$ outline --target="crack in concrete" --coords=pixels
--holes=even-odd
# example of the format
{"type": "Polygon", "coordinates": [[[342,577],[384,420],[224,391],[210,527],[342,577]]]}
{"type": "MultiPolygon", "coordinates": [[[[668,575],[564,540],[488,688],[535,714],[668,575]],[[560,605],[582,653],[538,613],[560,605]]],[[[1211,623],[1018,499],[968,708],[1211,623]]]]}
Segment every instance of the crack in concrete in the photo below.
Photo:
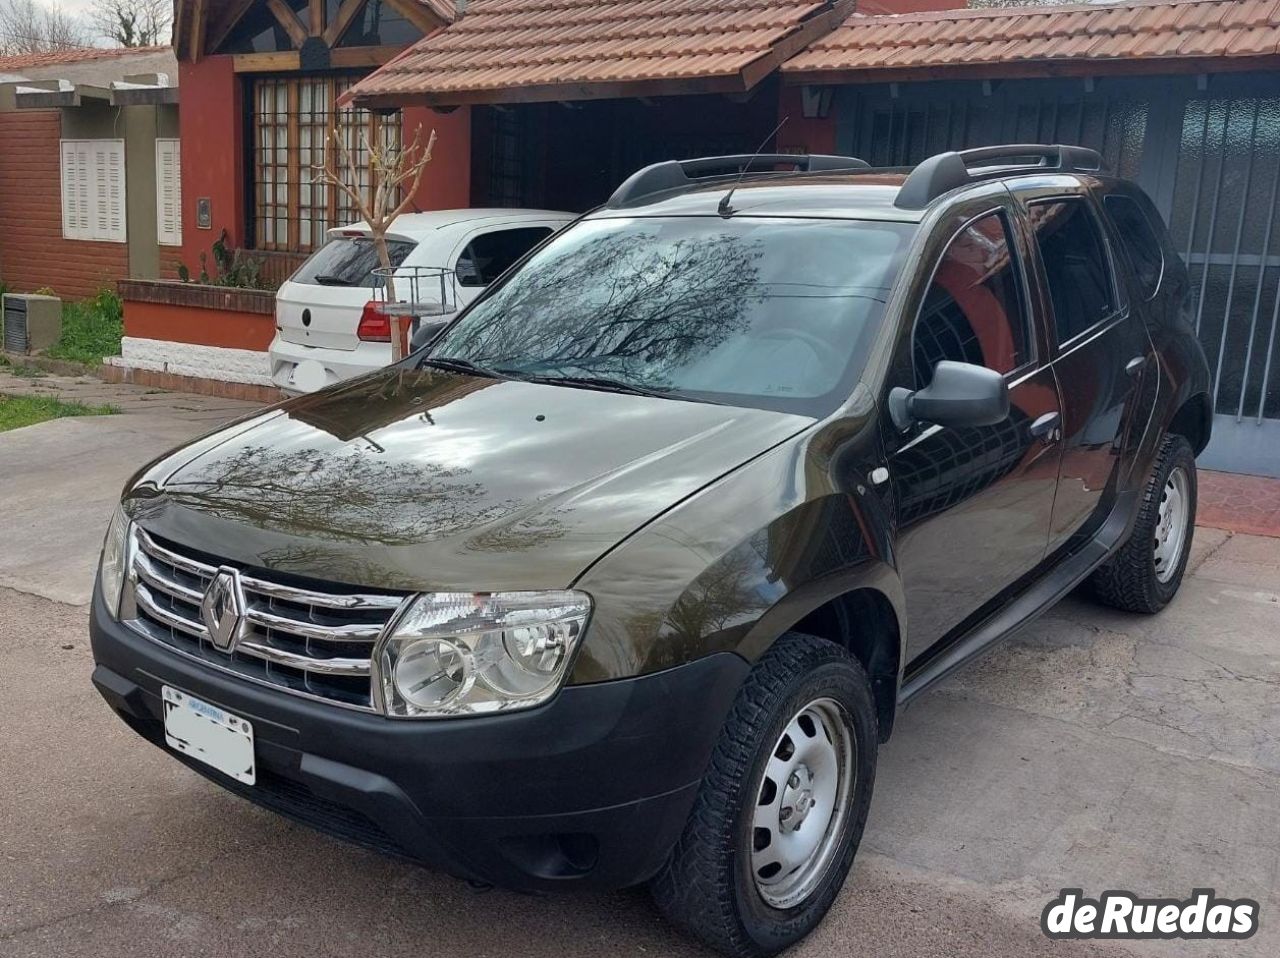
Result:
{"type": "Polygon", "coordinates": [[[137,894],[118,898],[100,900],[70,912],[9,930],[0,932],[0,942],[9,942],[79,918],[121,907],[134,905],[144,901],[167,886],[202,873],[210,867],[275,844],[283,844],[282,840],[278,842],[257,842],[250,846],[215,856],[189,869],[157,879],[151,883],[140,888],[137,894]]]}

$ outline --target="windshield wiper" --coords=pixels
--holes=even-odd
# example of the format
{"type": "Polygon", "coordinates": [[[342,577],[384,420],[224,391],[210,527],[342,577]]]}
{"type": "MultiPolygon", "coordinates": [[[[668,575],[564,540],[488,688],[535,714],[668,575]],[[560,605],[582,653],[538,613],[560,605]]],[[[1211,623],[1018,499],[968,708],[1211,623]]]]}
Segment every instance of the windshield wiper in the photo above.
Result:
{"type": "Polygon", "coordinates": [[[508,374],[481,366],[463,358],[424,356],[419,363],[419,368],[425,365],[452,371],[461,372],[490,378],[501,379],[511,378],[508,374]]]}
{"type": "Polygon", "coordinates": [[[333,274],[318,274],[313,277],[316,283],[326,286],[335,286],[350,287],[355,285],[354,282],[343,277],[333,274]]]}
{"type": "Polygon", "coordinates": [[[525,377],[529,382],[578,386],[605,391],[662,398],[670,398],[669,391],[641,386],[606,377],[588,376],[533,375],[525,377]]]}

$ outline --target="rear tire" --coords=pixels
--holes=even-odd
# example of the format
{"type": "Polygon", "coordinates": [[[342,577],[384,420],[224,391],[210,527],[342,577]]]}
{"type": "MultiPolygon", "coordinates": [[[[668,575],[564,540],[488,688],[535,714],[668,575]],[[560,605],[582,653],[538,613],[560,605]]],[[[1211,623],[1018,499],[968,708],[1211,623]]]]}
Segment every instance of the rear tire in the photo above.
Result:
{"type": "Polygon", "coordinates": [[[1194,533],[1197,495],[1196,464],[1191,446],[1183,436],[1171,434],[1166,436],[1144,492],[1139,514],[1128,542],[1094,573],[1089,581],[1091,592],[1100,602],[1125,611],[1150,614],[1162,610],[1178,591],[1188,560],[1194,533]]]}
{"type": "Polygon", "coordinates": [[[758,661],[741,689],[716,746],[687,825],[665,866],[649,887],[658,906],[669,920],[726,956],[753,958],[775,954],[803,938],[822,920],[843,885],[862,835],[872,793],[878,742],[877,720],[869,680],[859,663],[834,643],[798,633],[787,633],[758,661]]]}

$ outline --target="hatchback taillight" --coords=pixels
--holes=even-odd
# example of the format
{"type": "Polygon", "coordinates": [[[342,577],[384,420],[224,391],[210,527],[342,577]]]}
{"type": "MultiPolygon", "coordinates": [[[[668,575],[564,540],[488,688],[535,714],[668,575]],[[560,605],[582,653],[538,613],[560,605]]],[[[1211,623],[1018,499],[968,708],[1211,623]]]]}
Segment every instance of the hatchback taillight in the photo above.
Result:
{"type": "Polygon", "coordinates": [[[380,310],[382,305],[379,301],[368,301],[363,308],[357,330],[358,340],[369,342],[391,342],[391,320],[389,316],[380,310]]]}

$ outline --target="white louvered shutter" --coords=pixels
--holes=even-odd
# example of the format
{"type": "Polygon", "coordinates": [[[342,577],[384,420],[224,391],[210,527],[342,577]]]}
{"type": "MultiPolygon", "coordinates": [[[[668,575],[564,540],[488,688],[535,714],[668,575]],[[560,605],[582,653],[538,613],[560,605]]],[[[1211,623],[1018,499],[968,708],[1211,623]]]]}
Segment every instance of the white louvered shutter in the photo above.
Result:
{"type": "Polygon", "coordinates": [[[77,200],[76,217],[76,226],[77,238],[87,240],[92,239],[92,207],[93,203],[92,186],[92,155],[87,141],[80,141],[75,145],[76,167],[76,196],[77,200]]]}
{"type": "Polygon", "coordinates": [[[123,243],[127,241],[125,165],[124,141],[115,139],[98,140],[61,140],[62,217],[63,235],[69,239],[101,241],[123,243]]]}
{"type": "Polygon", "coordinates": [[[94,238],[91,222],[92,157],[87,140],[62,140],[61,148],[62,229],[64,238],[85,240],[94,238]]]}
{"type": "Polygon", "coordinates": [[[182,244],[180,147],[180,140],[161,138],[156,140],[157,228],[158,244],[178,246],[182,244]]]}
{"type": "Polygon", "coordinates": [[[107,141],[106,158],[106,174],[105,213],[106,225],[105,234],[98,238],[108,241],[122,243],[127,242],[125,192],[125,168],[124,145],[123,140],[107,141]]]}
{"type": "Polygon", "coordinates": [[[61,185],[62,220],[62,234],[64,238],[73,239],[77,238],[77,215],[78,204],[76,184],[77,167],[75,146],[74,142],[63,140],[60,145],[61,185]]]}

